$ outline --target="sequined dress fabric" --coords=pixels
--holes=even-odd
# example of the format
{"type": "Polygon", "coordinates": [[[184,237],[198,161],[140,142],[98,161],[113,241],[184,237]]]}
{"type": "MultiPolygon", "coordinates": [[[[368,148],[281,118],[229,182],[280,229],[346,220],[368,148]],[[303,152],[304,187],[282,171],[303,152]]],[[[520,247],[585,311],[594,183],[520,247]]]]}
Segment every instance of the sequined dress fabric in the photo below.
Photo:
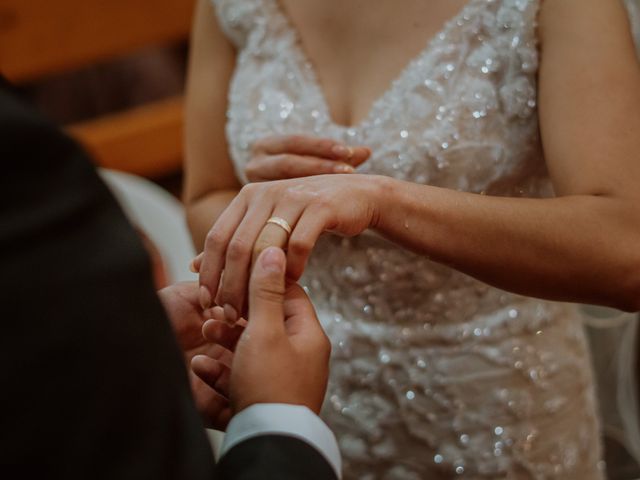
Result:
{"type": "MultiPolygon", "coordinates": [[[[338,437],[347,479],[372,480],[465,478],[470,479],[563,479],[590,480],[603,478],[598,420],[588,352],[578,312],[571,306],[526,298],[498,290],[447,267],[429,261],[368,232],[351,240],[325,235],[317,244],[303,279],[333,345],[331,378],[323,417],[338,437]]],[[[374,102],[366,119],[351,128],[333,122],[313,67],[302,48],[296,31],[277,0],[213,0],[221,27],[238,49],[237,67],[230,86],[227,134],[232,157],[241,180],[252,141],[272,134],[304,134],[335,138],[348,144],[369,146],[374,154],[358,171],[484,195],[543,197],[553,194],[541,152],[536,105],[536,77],[538,66],[536,23],[540,0],[470,0],[412,60],[383,95],[374,102]]]]}

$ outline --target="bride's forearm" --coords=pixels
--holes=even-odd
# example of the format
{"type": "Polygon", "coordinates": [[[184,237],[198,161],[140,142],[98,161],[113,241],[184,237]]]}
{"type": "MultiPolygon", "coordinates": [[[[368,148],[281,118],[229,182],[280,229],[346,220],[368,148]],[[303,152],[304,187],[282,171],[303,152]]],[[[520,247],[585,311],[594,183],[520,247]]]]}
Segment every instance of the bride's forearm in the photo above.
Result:
{"type": "Polygon", "coordinates": [[[638,203],[609,197],[587,196],[571,196],[548,199],[533,199],[494,197],[460,192],[377,177],[385,194],[379,203],[376,230],[392,241],[500,288],[521,294],[556,300],[603,304],[631,311],[640,310],[640,209],[638,203]]]}

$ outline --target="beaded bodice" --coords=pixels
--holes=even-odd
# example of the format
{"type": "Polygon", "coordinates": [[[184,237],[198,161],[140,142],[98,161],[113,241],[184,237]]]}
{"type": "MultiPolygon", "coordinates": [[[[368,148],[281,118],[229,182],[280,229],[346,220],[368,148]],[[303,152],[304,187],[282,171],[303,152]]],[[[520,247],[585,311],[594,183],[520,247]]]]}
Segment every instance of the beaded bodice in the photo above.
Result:
{"type": "MultiPolygon", "coordinates": [[[[334,346],[330,387],[324,417],[338,436],[345,460],[347,478],[379,479],[448,478],[459,474],[471,478],[600,478],[598,435],[587,350],[575,312],[571,307],[524,298],[495,289],[453,270],[410,253],[368,232],[350,240],[325,235],[317,244],[303,279],[334,346]],[[562,417],[566,429],[557,432],[552,425],[562,417]]],[[[374,153],[358,172],[385,175],[412,182],[489,195],[542,197],[552,194],[541,151],[536,104],[537,46],[536,21],[540,0],[470,0],[411,61],[382,96],[375,101],[365,119],[351,128],[334,123],[313,67],[303,51],[296,32],[277,0],[213,0],[222,28],[238,49],[237,67],[230,87],[227,133],[231,155],[241,180],[253,140],[273,134],[302,134],[331,137],[353,145],[366,145],[374,153]]]]}

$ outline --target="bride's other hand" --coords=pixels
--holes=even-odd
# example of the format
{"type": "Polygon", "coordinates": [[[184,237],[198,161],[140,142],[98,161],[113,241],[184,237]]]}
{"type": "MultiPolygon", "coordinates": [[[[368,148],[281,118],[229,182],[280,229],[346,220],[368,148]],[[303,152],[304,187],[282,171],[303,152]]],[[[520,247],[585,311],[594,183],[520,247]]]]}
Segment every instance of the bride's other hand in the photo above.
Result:
{"type": "Polygon", "coordinates": [[[250,182],[258,182],[303,177],[326,174],[346,174],[355,172],[355,168],[367,160],[371,153],[369,149],[364,147],[350,147],[342,144],[332,139],[299,135],[268,136],[255,142],[252,148],[252,158],[248,163],[245,169],[245,175],[250,182]]]}
{"type": "Polygon", "coordinates": [[[262,250],[273,240],[262,241],[260,235],[281,227],[266,222],[272,217],[284,219],[293,229],[286,245],[277,245],[287,247],[287,278],[295,282],[302,274],[310,253],[322,232],[330,232],[345,236],[354,236],[375,225],[379,215],[379,201],[383,193],[382,177],[367,175],[323,175],[306,178],[247,184],[239,193],[208,233],[203,254],[198,257],[196,267],[200,273],[200,302],[206,307],[211,305],[217,291],[216,303],[223,306],[229,319],[243,311],[250,267],[253,253],[262,250]]]}

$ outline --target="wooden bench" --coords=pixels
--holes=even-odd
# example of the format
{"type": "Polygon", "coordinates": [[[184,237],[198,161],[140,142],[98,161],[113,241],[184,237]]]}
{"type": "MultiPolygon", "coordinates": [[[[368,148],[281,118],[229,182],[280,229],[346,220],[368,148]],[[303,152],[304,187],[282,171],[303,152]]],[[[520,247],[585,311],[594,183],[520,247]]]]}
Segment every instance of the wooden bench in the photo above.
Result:
{"type": "MultiPolygon", "coordinates": [[[[0,71],[15,84],[30,82],[42,77],[87,66],[118,57],[148,46],[172,44],[188,38],[194,4],[193,0],[0,0],[0,71]]],[[[68,126],[68,131],[86,147],[101,166],[150,177],[159,177],[179,171],[182,165],[183,107],[182,97],[176,97],[140,106],[130,110],[68,126]]]]}

